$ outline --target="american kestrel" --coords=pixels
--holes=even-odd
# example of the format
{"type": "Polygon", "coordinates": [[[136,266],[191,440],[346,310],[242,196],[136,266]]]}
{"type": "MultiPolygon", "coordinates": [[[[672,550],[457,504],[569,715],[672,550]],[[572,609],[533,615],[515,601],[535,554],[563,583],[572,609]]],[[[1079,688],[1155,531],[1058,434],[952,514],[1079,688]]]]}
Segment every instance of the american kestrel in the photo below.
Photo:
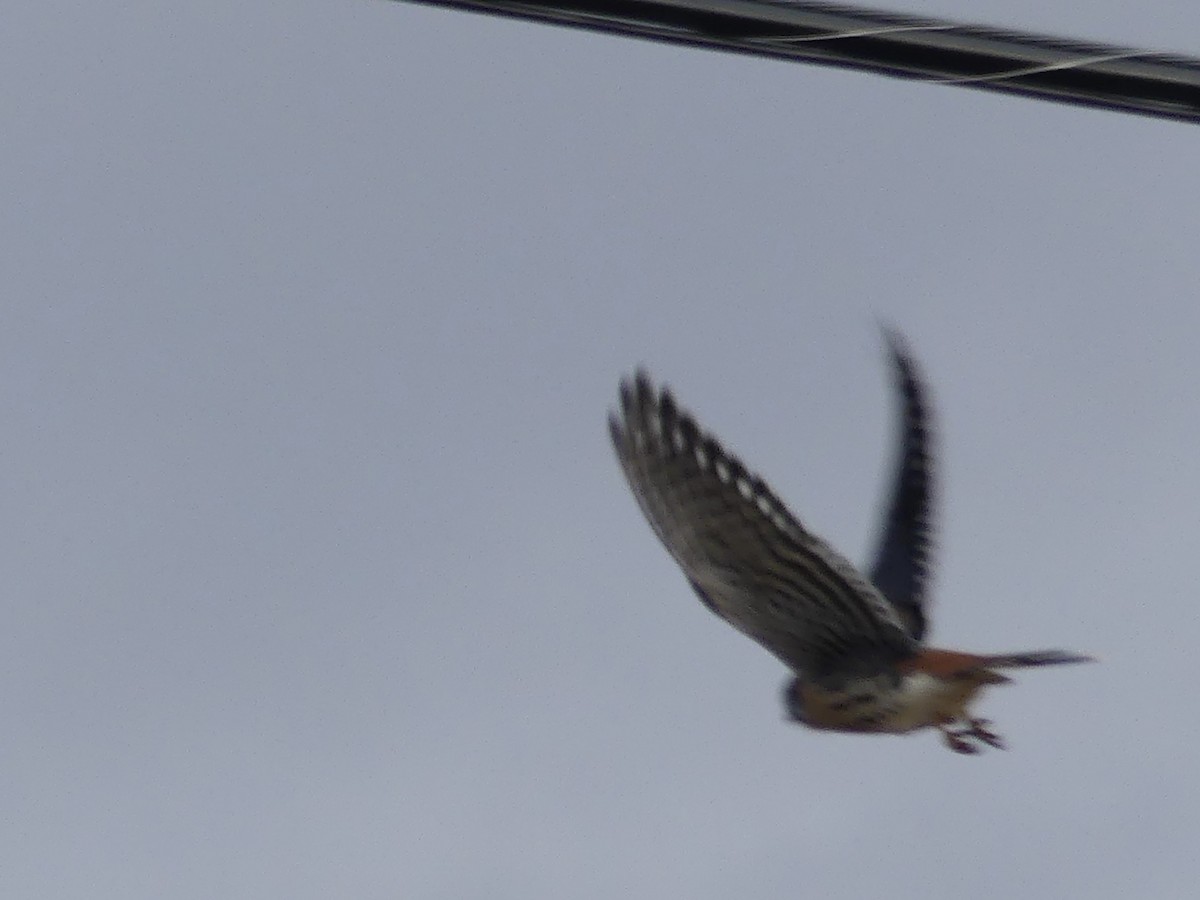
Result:
{"type": "Polygon", "coordinates": [[[937,728],[952,751],[975,754],[985,745],[1004,747],[987,720],[974,717],[969,708],[984,687],[1011,680],[999,670],[1090,661],[1090,657],[1060,650],[983,655],[924,646],[927,584],[931,566],[930,513],[932,487],[928,409],[917,368],[900,335],[884,331],[902,407],[902,437],[895,485],[869,578],[793,516],[772,491],[677,405],[669,389],[655,386],[643,370],[620,384],[620,412],[610,414],[610,432],[622,469],[643,513],[705,606],[773,653],[795,673],[782,692],[788,718],[816,729],[869,733],[904,733],[927,727],[937,728]]]}

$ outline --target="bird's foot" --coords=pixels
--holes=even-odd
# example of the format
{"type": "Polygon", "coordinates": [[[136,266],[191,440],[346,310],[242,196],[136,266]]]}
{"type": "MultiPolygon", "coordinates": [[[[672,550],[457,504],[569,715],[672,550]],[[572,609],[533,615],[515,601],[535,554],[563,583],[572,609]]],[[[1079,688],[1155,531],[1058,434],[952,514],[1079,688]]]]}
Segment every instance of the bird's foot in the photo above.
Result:
{"type": "Polygon", "coordinates": [[[1004,740],[997,734],[990,730],[991,723],[989,719],[968,719],[968,726],[965,733],[997,749],[1006,750],[1004,740]]]}
{"type": "Polygon", "coordinates": [[[980,752],[983,744],[999,749],[1007,749],[1002,737],[990,730],[991,721],[984,719],[967,718],[964,727],[952,729],[948,720],[937,725],[947,746],[953,751],[963,754],[976,754],[980,752]]]}
{"type": "Polygon", "coordinates": [[[981,747],[967,739],[973,734],[968,730],[954,731],[944,726],[939,726],[944,740],[948,747],[956,753],[972,755],[980,752],[981,747]]]}

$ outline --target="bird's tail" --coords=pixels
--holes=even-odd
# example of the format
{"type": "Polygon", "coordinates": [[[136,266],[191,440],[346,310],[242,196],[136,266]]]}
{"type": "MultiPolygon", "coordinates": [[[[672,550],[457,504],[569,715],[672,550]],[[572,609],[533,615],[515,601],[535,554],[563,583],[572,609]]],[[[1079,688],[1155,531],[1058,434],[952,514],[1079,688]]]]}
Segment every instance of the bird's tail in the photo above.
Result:
{"type": "Polygon", "coordinates": [[[1011,680],[998,669],[1033,667],[1094,661],[1091,657],[1062,650],[1044,650],[1005,654],[983,655],[931,648],[925,648],[916,655],[900,664],[901,671],[921,671],[943,678],[969,677],[981,684],[1003,684],[1011,680]]]}
{"type": "Polygon", "coordinates": [[[984,656],[982,661],[986,667],[998,669],[1009,668],[1021,668],[1089,662],[1095,662],[1094,657],[1057,649],[984,656]]]}

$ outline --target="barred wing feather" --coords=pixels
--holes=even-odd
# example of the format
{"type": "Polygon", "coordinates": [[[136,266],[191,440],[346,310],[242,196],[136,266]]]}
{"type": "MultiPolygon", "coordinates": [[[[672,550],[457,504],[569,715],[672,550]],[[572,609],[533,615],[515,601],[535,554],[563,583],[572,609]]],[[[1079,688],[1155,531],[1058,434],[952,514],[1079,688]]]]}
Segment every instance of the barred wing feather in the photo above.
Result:
{"type": "Polygon", "coordinates": [[[932,560],[931,517],[932,491],[929,413],[917,368],[902,338],[894,331],[885,328],[885,336],[892,359],[894,376],[901,402],[901,440],[891,499],[885,517],[870,579],[895,607],[911,636],[920,642],[927,631],[926,596],[932,560]]]}
{"type": "Polygon", "coordinates": [[[691,416],[678,408],[668,389],[656,390],[646,374],[639,371],[632,381],[622,381],[620,413],[609,416],[612,439],[626,478],[647,520],[707,606],[797,671],[812,677],[830,676],[849,670],[880,669],[913,651],[914,643],[898,613],[880,592],[841,555],[799,523],[760,478],[750,473],[710,435],[701,431],[691,416]]]}

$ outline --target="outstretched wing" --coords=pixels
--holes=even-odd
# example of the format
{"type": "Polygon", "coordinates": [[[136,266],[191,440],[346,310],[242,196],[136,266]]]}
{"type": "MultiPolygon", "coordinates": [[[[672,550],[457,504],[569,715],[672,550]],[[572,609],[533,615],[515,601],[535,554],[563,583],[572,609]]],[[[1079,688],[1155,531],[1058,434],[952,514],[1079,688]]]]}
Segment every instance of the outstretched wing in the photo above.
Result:
{"type": "Polygon", "coordinates": [[[897,610],[909,634],[917,641],[922,640],[927,629],[925,603],[932,558],[931,517],[932,487],[929,412],[918,371],[902,337],[893,330],[884,328],[884,333],[893,363],[895,381],[901,401],[901,438],[893,491],[882,529],[870,579],[897,610]]]}
{"type": "Polygon", "coordinates": [[[898,614],[876,588],[843,557],[801,525],[757,475],[749,474],[737,458],[727,453],[712,436],[702,432],[690,415],[678,408],[668,389],[657,390],[641,371],[631,381],[622,381],[619,413],[609,416],[612,440],[630,487],[647,519],[702,600],[716,613],[769,650],[796,671],[817,678],[879,670],[912,652],[914,644],[898,614]]]}

